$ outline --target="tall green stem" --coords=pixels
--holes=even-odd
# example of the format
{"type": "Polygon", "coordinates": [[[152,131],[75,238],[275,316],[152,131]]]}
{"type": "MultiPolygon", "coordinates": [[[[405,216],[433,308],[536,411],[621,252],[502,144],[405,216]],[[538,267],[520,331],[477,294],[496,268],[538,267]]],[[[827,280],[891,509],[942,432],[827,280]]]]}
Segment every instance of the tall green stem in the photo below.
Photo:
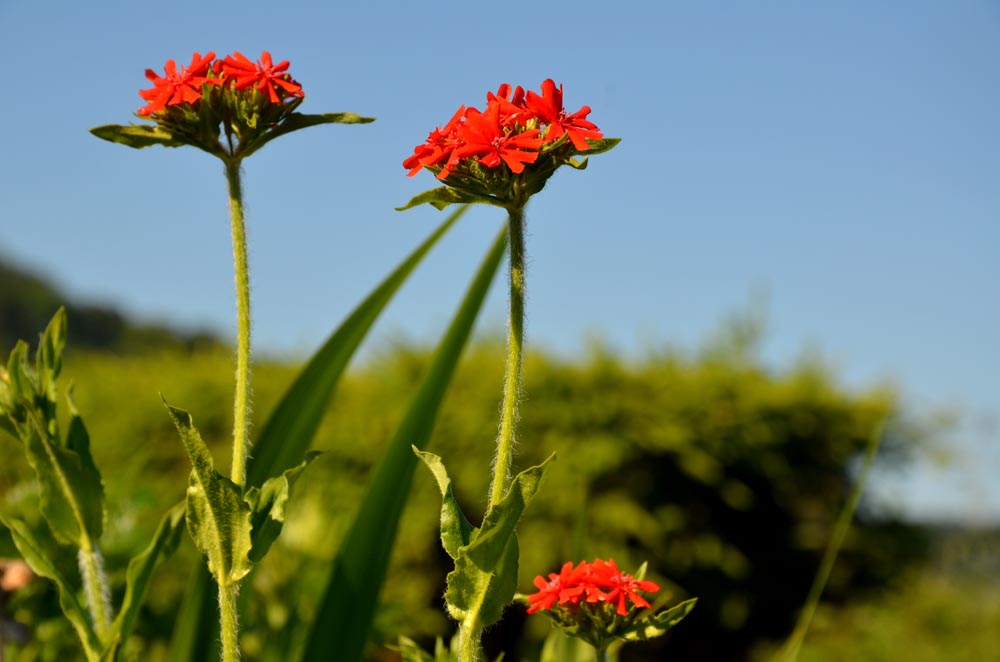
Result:
{"type": "Polygon", "coordinates": [[[240,652],[238,640],[238,585],[232,584],[223,585],[219,583],[220,628],[222,647],[222,662],[240,662],[240,652]]]}
{"type": "Polygon", "coordinates": [[[481,629],[474,624],[464,622],[460,625],[458,635],[459,639],[458,644],[458,662],[481,662],[481,654],[480,639],[481,629]]]}
{"type": "Polygon", "coordinates": [[[508,208],[510,299],[510,310],[505,377],[500,428],[489,502],[491,506],[499,502],[509,487],[510,477],[516,434],[515,430],[518,417],[518,406],[521,393],[525,286],[524,207],[508,208]]]}
{"type": "Polygon", "coordinates": [[[234,431],[231,476],[233,482],[241,486],[245,483],[251,386],[250,373],[250,329],[251,325],[249,283],[249,274],[239,159],[226,162],[226,172],[229,194],[237,302],[237,319],[238,325],[236,383],[234,410],[234,431]]]}
{"type": "Polygon", "coordinates": [[[78,564],[83,582],[84,593],[96,633],[101,641],[106,641],[111,625],[111,616],[110,593],[106,575],[103,564],[103,558],[99,550],[88,541],[78,550],[78,564]]]}

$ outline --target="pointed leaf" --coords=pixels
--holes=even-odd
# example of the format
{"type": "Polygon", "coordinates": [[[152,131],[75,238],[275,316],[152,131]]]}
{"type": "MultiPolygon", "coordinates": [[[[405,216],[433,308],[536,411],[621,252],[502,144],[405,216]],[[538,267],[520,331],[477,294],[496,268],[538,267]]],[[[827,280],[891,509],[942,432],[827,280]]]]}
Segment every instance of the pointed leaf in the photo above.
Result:
{"type": "Polygon", "coordinates": [[[627,641],[642,641],[658,637],[666,633],[684,619],[697,603],[697,598],[691,598],[669,609],[643,617],[623,631],[620,635],[627,641]]]}
{"type": "Polygon", "coordinates": [[[36,372],[41,393],[44,393],[49,401],[54,403],[57,399],[56,379],[61,372],[62,362],[62,354],[66,344],[66,313],[64,308],[60,308],[51,320],[42,334],[36,356],[36,372]]]}
{"type": "Polygon", "coordinates": [[[469,544],[471,536],[475,528],[466,518],[452,492],[451,481],[440,457],[432,453],[419,451],[414,445],[413,449],[416,454],[432,472],[442,494],[441,523],[440,528],[442,544],[445,550],[453,560],[458,557],[460,548],[469,544]]]}
{"type": "MultiPolygon", "coordinates": [[[[41,509],[55,537],[60,543],[89,548],[101,535],[103,524],[103,488],[100,477],[87,450],[88,465],[79,454],[71,448],[66,448],[49,439],[47,431],[36,416],[32,416],[29,425],[22,427],[22,435],[28,460],[36,473],[41,491],[41,509]]],[[[86,436],[78,417],[74,417],[75,426],[71,424],[71,443],[85,447],[87,443],[80,438],[86,436]]]]}
{"type": "Polygon", "coordinates": [[[318,125],[335,123],[352,124],[364,124],[374,122],[375,118],[361,116],[355,113],[344,112],[340,113],[309,114],[291,113],[275,128],[262,134],[260,138],[244,150],[242,156],[246,157],[256,151],[275,138],[298,130],[318,125]]]}
{"type": "Polygon", "coordinates": [[[590,147],[588,149],[576,152],[576,154],[583,155],[591,155],[603,153],[611,150],[621,142],[621,138],[605,138],[607,139],[593,140],[588,139],[587,141],[590,147]]]}
{"type": "Polygon", "coordinates": [[[105,140],[138,149],[160,144],[165,147],[175,147],[187,144],[183,141],[176,139],[171,133],[157,125],[105,125],[89,129],[92,134],[105,140]]]}
{"type": "Polygon", "coordinates": [[[500,203],[490,196],[477,194],[447,186],[443,186],[423,192],[414,197],[404,206],[395,208],[399,212],[427,203],[440,210],[451,204],[468,203],[466,204],[479,203],[503,207],[500,203]]]}
{"type": "MultiPolygon", "coordinates": [[[[247,469],[247,486],[261,486],[269,476],[277,475],[298,463],[310,446],[335,389],[350,360],[383,310],[409,276],[438,241],[467,212],[468,206],[462,206],[450,214],[439,227],[383,280],[329,337],[308,362],[264,424],[250,454],[247,469]]],[[[194,662],[198,660],[215,660],[219,656],[212,652],[219,640],[214,590],[204,564],[199,564],[192,572],[171,642],[170,662],[194,662]]]]}
{"type": "Polygon", "coordinates": [[[481,526],[472,535],[470,545],[459,550],[454,570],[448,575],[448,588],[445,596],[448,610],[456,620],[464,621],[471,620],[480,627],[489,625],[499,619],[503,609],[514,597],[517,579],[517,545],[514,533],[516,525],[528,503],[536,493],[548,465],[554,458],[554,453],[541,464],[519,473],[514,479],[505,496],[488,511],[481,526]]]}
{"type": "Polygon", "coordinates": [[[319,455],[318,451],[308,452],[302,463],[284,472],[279,476],[267,480],[261,488],[253,487],[246,492],[245,499],[251,510],[251,533],[252,545],[249,557],[252,562],[260,561],[281,532],[285,518],[285,508],[291,488],[303,469],[319,455]]]}
{"type": "Polygon", "coordinates": [[[497,238],[479,269],[445,335],[439,344],[434,358],[398,429],[374,472],[353,524],[334,562],[333,574],[326,588],[302,658],[303,662],[326,662],[336,650],[337,659],[352,661],[360,659],[371,627],[399,521],[409,490],[417,460],[410,445],[425,445],[430,437],[438,411],[462,351],[505,251],[507,234],[505,227],[497,238]]]}
{"type": "Polygon", "coordinates": [[[103,658],[110,662],[117,659],[118,654],[129,636],[155,571],[175,550],[179,542],[185,516],[184,503],[174,506],[162,519],[150,543],[145,550],[130,560],[126,574],[126,589],[119,613],[112,625],[110,636],[110,644],[105,650],[103,658]]]}
{"type": "Polygon", "coordinates": [[[196,546],[207,558],[209,569],[221,587],[238,581],[250,571],[251,565],[248,555],[251,548],[250,507],[243,501],[241,489],[229,479],[215,471],[210,452],[194,426],[189,413],[165,404],[179,432],[193,465],[189,480],[186,503],[187,526],[196,546]]]}
{"type": "Polygon", "coordinates": [[[56,584],[61,609],[76,631],[83,645],[88,660],[97,659],[101,644],[91,624],[88,612],[77,596],[77,592],[67,576],[50,559],[55,558],[57,543],[43,528],[34,530],[22,520],[0,516],[3,523],[10,531],[18,550],[25,561],[37,575],[48,578],[56,584]]]}

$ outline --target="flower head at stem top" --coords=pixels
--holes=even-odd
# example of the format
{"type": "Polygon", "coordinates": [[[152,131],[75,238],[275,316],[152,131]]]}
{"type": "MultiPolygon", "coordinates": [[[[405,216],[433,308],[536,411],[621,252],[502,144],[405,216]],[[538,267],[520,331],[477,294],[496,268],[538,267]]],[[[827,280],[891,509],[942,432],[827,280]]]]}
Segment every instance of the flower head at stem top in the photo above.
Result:
{"type": "Polygon", "coordinates": [[[620,140],[606,138],[595,124],[586,119],[591,111],[588,105],[571,114],[563,106],[563,87],[548,79],[541,84],[541,94],[504,83],[494,92],[488,92],[485,110],[462,106],[444,126],[431,131],[424,143],[415,147],[413,154],[402,162],[411,177],[425,167],[447,186],[417,196],[403,209],[425,202],[440,207],[457,202],[487,203],[506,208],[523,208],[529,197],[542,189],[548,179],[563,164],[579,169],[586,167],[586,157],[581,161],[574,157],[596,154],[612,149],[620,140]]]}
{"type": "Polygon", "coordinates": [[[214,84],[219,82],[217,78],[213,78],[212,63],[216,54],[211,51],[204,56],[197,52],[193,54],[191,62],[187,67],[182,66],[179,72],[176,63],[172,58],[165,63],[165,76],[159,76],[153,69],[146,69],[145,75],[153,83],[153,87],[139,92],[140,96],[147,101],[147,105],[137,111],[140,116],[148,117],[157,112],[165,110],[167,106],[182,104],[193,104],[202,98],[204,84],[214,84]]]}
{"type": "Polygon", "coordinates": [[[238,51],[221,61],[221,70],[224,80],[232,80],[234,89],[241,90],[251,87],[261,91],[266,91],[269,101],[274,104],[281,103],[286,97],[303,97],[302,86],[293,79],[287,72],[290,62],[286,60],[274,65],[269,51],[263,51],[260,59],[255,64],[238,51]]]}

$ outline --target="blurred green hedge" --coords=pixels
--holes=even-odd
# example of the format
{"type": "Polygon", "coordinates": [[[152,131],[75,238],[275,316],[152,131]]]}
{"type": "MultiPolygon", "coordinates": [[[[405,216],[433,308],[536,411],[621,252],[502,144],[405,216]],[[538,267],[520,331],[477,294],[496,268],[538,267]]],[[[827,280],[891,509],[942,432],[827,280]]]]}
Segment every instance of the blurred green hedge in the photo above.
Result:
{"type": "MultiPolygon", "coordinates": [[[[858,393],[842,387],[824,366],[812,361],[784,371],[767,370],[744,342],[723,343],[694,356],[663,350],[629,361],[597,347],[584,359],[562,360],[538,352],[527,357],[517,465],[523,469],[555,450],[559,457],[520,528],[522,591],[530,591],[533,576],[556,570],[564,560],[612,556],[629,570],[648,560],[651,577],[669,588],[674,600],[697,594],[699,606],[668,642],[627,649],[621,660],[742,660],[760,641],[784,637],[803,601],[835,519],[850,489],[850,469],[876,422],[898,409],[897,397],[888,389],[858,393]]],[[[95,459],[104,474],[109,499],[108,566],[119,570],[150,535],[161,512],[183,497],[189,465],[159,397],[190,410],[221,466],[228,466],[232,386],[232,355],[218,349],[192,353],[174,351],[120,357],[75,351],[68,354],[66,373],[75,383],[75,399],[90,429],[95,459]]],[[[365,487],[368,473],[395,427],[430,357],[423,348],[396,342],[344,379],[314,447],[325,451],[297,484],[283,538],[252,578],[253,602],[243,620],[245,660],[287,660],[300,643],[301,624],[309,622],[332,557],[365,487]]],[[[371,651],[372,659],[392,659],[377,645],[401,633],[424,641],[449,632],[441,598],[448,561],[437,540],[439,495],[428,472],[419,472],[404,519],[371,651]]],[[[501,343],[483,340],[468,350],[447,400],[430,449],[445,458],[465,513],[482,515],[498,415],[503,362],[501,343]]],[[[833,599],[886,582],[923,549],[919,534],[907,526],[872,522],[854,529],[829,588],[833,599]]],[[[194,551],[187,544],[160,572],[132,645],[144,661],[162,659],[194,551]]],[[[52,593],[38,581],[11,604],[16,617],[34,627],[35,641],[14,660],[73,659],[58,643],[74,641],[60,622],[52,593]]],[[[509,660],[531,659],[548,628],[543,618],[526,619],[521,608],[511,608],[502,623],[486,634],[491,651],[507,650],[509,660]]],[[[15,441],[4,437],[0,479],[7,509],[33,512],[30,475],[15,441]]],[[[296,373],[290,363],[262,361],[254,372],[255,418],[261,422],[296,373]]],[[[902,462],[919,439],[920,430],[898,426],[883,448],[884,461],[902,462]]],[[[111,578],[121,591],[122,572],[111,578]]]]}

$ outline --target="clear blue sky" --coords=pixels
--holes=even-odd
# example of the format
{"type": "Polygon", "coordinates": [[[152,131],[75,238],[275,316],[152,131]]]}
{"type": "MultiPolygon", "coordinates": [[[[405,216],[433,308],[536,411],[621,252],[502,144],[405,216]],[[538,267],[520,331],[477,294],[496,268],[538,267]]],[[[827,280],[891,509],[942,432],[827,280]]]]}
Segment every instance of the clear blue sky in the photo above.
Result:
{"type": "MultiPolygon", "coordinates": [[[[358,3],[353,10],[332,2],[44,2],[0,0],[0,56],[8,63],[0,112],[0,253],[52,276],[73,296],[118,305],[144,318],[233,330],[234,309],[225,189],[221,164],[193,148],[132,150],[92,138],[88,127],[132,121],[145,68],[210,50],[287,58],[307,94],[303,112],[353,111],[379,118],[374,125],[318,127],[274,142],[245,163],[257,348],[305,356],[398,260],[436,225],[441,215],[430,207],[400,214],[392,209],[435,183],[428,173],[407,179],[400,161],[460,104],[478,105],[502,81],[534,88],[547,76],[564,83],[567,107],[592,106],[591,119],[623,143],[583,172],[561,171],[529,206],[529,342],[570,354],[595,333],[627,353],[665,342],[692,348],[758,291],[766,292],[769,327],[764,354],[779,367],[810,351],[820,350],[852,387],[893,380],[917,415],[950,407],[964,413],[951,469],[917,468],[882,487],[915,515],[1000,518],[1000,432],[1000,304],[1000,4],[993,2],[554,2],[530,7],[523,3],[358,3]]],[[[440,331],[502,217],[485,207],[467,217],[412,280],[379,326],[379,334],[431,339],[440,331]]],[[[496,330],[504,324],[504,297],[495,291],[484,320],[496,330]]]]}

